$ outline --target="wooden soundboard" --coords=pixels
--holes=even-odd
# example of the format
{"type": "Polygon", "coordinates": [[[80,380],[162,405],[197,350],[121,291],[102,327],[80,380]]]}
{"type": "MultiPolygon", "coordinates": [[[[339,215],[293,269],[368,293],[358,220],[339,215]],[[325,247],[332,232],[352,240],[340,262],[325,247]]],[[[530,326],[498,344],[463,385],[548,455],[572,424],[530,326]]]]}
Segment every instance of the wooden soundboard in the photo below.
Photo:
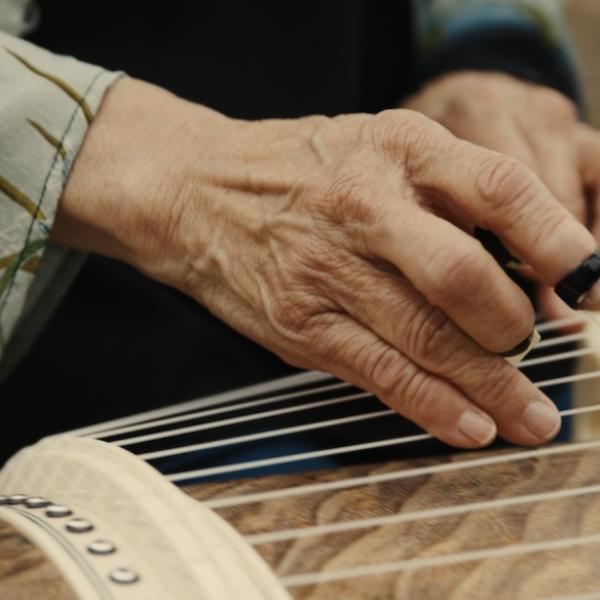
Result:
{"type": "MultiPolygon", "coordinates": [[[[353,530],[257,544],[255,548],[280,577],[293,578],[296,574],[345,569],[360,565],[384,565],[404,561],[399,571],[312,585],[296,585],[288,589],[294,598],[310,600],[437,599],[454,600],[489,598],[503,600],[566,597],[600,590],[600,541],[578,545],[577,541],[600,532],[600,491],[579,494],[575,489],[600,484],[600,447],[520,459],[523,450],[477,452],[432,459],[403,461],[309,473],[186,487],[185,491],[197,500],[214,502],[221,498],[370,475],[418,469],[424,474],[366,485],[218,508],[217,512],[245,536],[376,517],[405,516],[406,521],[358,528],[353,530]],[[509,553],[505,556],[485,556],[489,551],[523,548],[526,543],[532,551],[509,553]],[[549,549],[555,539],[574,539],[571,547],[549,549]],[[427,468],[454,464],[456,469],[427,474],[427,468]],[[482,457],[501,456],[499,463],[480,464],[482,457]],[[521,501],[517,499],[546,494],[547,499],[521,501]],[[452,508],[459,513],[436,515],[435,511],[452,508]],[[492,508],[473,507],[474,503],[491,503],[492,508]]],[[[70,600],[74,598],[49,560],[6,524],[0,526],[0,580],[2,600],[70,600]]]]}

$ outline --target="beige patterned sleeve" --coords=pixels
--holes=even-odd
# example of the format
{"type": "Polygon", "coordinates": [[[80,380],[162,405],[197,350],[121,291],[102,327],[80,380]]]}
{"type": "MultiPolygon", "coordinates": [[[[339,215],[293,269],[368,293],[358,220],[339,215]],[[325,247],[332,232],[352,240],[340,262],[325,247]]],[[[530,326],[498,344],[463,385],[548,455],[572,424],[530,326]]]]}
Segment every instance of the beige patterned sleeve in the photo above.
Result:
{"type": "Polygon", "coordinates": [[[67,57],[55,55],[10,35],[0,32],[0,178],[0,373],[5,373],[26,349],[60,297],[63,289],[76,270],[81,257],[47,242],[61,194],[70,170],[88,127],[108,87],[120,75],[67,57]]]}

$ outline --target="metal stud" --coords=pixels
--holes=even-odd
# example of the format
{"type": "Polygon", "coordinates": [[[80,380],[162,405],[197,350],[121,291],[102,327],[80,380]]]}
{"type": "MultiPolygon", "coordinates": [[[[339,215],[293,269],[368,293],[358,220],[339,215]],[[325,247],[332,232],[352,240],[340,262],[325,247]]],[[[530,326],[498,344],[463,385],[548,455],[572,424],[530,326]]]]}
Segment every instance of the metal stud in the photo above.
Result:
{"type": "Polygon", "coordinates": [[[51,503],[51,502],[41,497],[29,497],[24,501],[24,505],[28,508],[33,509],[39,509],[48,507],[51,503]]]}
{"type": "Polygon", "coordinates": [[[109,576],[111,580],[115,583],[120,584],[131,584],[136,583],[140,579],[138,574],[133,571],[129,569],[124,568],[120,568],[114,570],[110,572],[109,576]]]}
{"type": "Polygon", "coordinates": [[[67,517],[72,515],[72,511],[68,507],[61,505],[54,504],[49,506],[45,512],[46,516],[50,518],[60,518],[67,517]]]}
{"type": "Polygon", "coordinates": [[[66,523],[66,528],[68,532],[75,533],[86,533],[93,530],[94,526],[88,521],[84,519],[80,518],[75,518],[66,523]]]}
{"type": "Polygon", "coordinates": [[[4,503],[7,505],[18,505],[23,503],[27,498],[27,496],[23,494],[14,494],[7,497],[4,503]]]}
{"type": "Polygon", "coordinates": [[[87,546],[88,552],[95,555],[106,555],[113,554],[116,550],[116,546],[112,542],[104,540],[96,540],[92,542],[87,546]]]}

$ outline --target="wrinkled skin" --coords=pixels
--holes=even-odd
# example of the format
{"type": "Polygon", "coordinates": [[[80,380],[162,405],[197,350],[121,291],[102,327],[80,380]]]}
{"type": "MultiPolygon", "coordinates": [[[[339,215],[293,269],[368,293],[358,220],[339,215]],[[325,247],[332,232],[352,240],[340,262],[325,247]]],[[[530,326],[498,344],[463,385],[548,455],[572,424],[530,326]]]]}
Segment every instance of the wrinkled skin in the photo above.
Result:
{"type": "Polygon", "coordinates": [[[463,447],[485,446],[498,434],[520,444],[538,444],[554,436],[560,424],[555,406],[516,369],[495,353],[513,348],[531,333],[534,317],[530,301],[470,234],[474,225],[494,231],[528,263],[537,277],[547,285],[554,284],[597,248],[593,235],[556,199],[528,166],[510,157],[459,139],[439,124],[412,110],[392,110],[379,114],[249,122],[233,120],[133,79],[122,79],[109,92],[77,158],[62,200],[52,239],[64,244],[116,257],[190,295],[238,331],[264,345],[294,365],[328,371],[377,394],[382,401],[448,443],[463,447]]]}
{"type": "MultiPolygon", "coordinates": [[[[567,97],[549,88],[523,81],[511,76],[499,73],[471,72],[457,72],[445,76],[431,82],[420,92],[404,103],[405,107],[419,111],[444,125],[458,137],[516,158],[535,172],[564,206],[592,231],[596,239],[600,241],[600,134],[587,125],[578,121],[576,107],[567,97]]],[[[574,313],[558,298],[548,286],[540,285],[539,292],[540,307],[549,318],[571,317],[574,313]]]]}

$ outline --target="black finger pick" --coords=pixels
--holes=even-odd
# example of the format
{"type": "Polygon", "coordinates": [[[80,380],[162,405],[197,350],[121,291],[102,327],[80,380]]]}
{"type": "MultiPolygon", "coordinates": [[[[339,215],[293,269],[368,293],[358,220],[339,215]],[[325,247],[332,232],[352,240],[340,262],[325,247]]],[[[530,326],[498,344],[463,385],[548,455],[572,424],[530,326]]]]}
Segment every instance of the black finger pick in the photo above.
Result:
{"type": "Polygon", "coordinates": [[[572,308],[578,308],[579,304],[585,296],[600,278],[600,248],[592,254],[576,268],[560,281],[554,288],[556,293],[566,304],[572,308]]]}
{"type": "Polygon", "coordinates": [[[480,228],[475,228],[474,232],[474,236],[482,245],[489,254],[491,254],[499,265],[504,268],[522,266],[522,261],[511,254],[501,241],[495,234],[488,230],[480,228]]]}

